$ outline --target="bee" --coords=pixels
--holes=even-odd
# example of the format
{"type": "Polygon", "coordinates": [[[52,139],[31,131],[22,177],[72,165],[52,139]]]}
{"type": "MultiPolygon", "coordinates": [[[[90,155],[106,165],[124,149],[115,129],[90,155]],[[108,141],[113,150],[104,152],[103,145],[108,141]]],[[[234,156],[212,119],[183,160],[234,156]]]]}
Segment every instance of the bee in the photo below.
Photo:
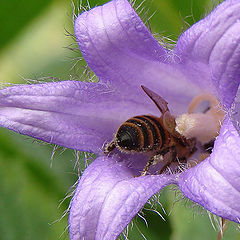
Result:
{"type": "Polygon", "coordinates": [[[152,155],[141,173],[141,176],[146,175],[151,165],[155,164],[161,161],[165,163],[159,173],[161,173],[174,161],[186,161],[188,157],[196,151],[196,139],[194,138],[188,139],[175,130],[176,126],[175,117],[169,113],[168,104],[164,99],[154,92],[144,86],[141,86],[143,90],[154,103],[160,111],[161,115],[160,117],[149,115],[142,115],[133,117],[122,123],[116,132],[113,139],[106,147],[104,153],[109,154],[112,150],[116,148],[125,153],[139,153],[150,152],[152,155]]]}

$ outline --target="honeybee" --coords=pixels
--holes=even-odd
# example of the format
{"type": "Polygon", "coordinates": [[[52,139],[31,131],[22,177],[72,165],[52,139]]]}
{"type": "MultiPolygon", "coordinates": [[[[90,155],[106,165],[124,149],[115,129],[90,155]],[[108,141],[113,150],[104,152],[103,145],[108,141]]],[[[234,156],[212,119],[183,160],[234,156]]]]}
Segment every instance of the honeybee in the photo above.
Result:
{"type": "Polygon", "coordinates": [[[152,165],[158,162],[164,162],[164,165],[159,173],[163,172],[171,162],[176,161],[183,162],[196,151],[196,139],[194,138],[188,139],[175,130],[176,126],[175,117],[169,113],[168,104],[164,99],[154,92],[144,86],[141,86],[143,90],[147,95],[155,104],[161,113],[160,117],[149,115],[142,115],[133,117],[122,123],[116,132],[113,139],[106,147],[104,151],[105,154],[109,154],[112,150],[116,148],[122,152],[129,153],[142,152],[150,152],[152,155],[141,173],[141,176],[146,175],[152,165]]]}

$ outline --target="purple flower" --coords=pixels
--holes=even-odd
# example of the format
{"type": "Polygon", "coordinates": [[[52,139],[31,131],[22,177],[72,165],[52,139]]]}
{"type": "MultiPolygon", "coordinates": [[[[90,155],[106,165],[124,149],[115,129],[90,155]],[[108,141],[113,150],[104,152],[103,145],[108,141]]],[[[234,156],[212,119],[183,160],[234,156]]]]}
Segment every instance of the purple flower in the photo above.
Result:
{"type": "MultiPolygon", "coordinates": [[[[101,7],[97,7],[80,15],[76,20],[75,29],[78,44],[89,66],[99,78],[99,83],[71,81],[30,85],[20,85],[0,90],[0,125],[23,134],[55,144],[74,149],[96,153],[98,157],[85,171],[78,184],[71,206],[69,222],[71,240],[89,239],[114,239],[118,236],[151,196],[170,184],[177,184],[185,196],[218,216],[237,222],[240,220],[240,139],[238,131],[238,120],[239,98],[237,94],[240,76],[240,2],[236,0],[226,0],[221,4],[208,16],[194,25],[181,35],[174,49],[170,51],[164,48],[154,39],[127,0],[114,0],[101,7]],[[149,114],[160,116],[159,111],[140,88],[142,84],[153,90],[167,101],[172,113],[176,115],[186,113],[188,105],[195,96],[207,91],[218,99],[226,112],[219,135],[215,141],[211,155],[194,167],[171,174],[167,171],[161,174],[150,174],[138,177],[148,159],[144,154],[124,154],[117,150],[108,156],[103,155],[103,145],[111,141],[115,132],[122,123],[135,115],[149,114]]],[[[206,132],[209,124],[205,124],[206,132]]]]}

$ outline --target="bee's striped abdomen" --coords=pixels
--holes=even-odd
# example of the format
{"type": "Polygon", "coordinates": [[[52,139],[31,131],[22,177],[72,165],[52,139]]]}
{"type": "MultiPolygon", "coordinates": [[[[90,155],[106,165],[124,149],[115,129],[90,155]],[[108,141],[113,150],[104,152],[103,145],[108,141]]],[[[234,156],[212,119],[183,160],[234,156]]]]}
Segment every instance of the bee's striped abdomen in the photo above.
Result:
{"type": "Polygon", "coordinates": [[[116,139],[118,146],[124,150],[129,151],[140,151],[138,152],[147,151],[158,150],[162,148],[166,141],[166,135],[159,118],[154,117],[152,116],[145,115],[141,116],[138,116],[131,118],[121,125],[118,130],[116,134],[116,139]]]}
{"type": "Polygon", "coordinates": [[[130,151],[139,151],[140,147],[141,148],[140,144],[140,140],[141,133],[139,129],[133,123],[129,123],[125,122],[119,128],[116,134],[116,142],[119,147],[123,150],[130,151]]]}
{"type": "Polygon", "coordinates": [[[160,119],[156,117],[148,115],[144,115],[142,116],[138,116],[135,118],[142,119],[151,130],[153,137],[153,142],[152,146],[150,150],[157,150],[162,149],[166,142],[166,133],[162,125],[162,121],[160,121],[160,119]]]}
{"type": "Polygon", "coordinates": [[[149,121],[148,123],[149,125],[152,124],[154,128],[153,133],[154,131],[156,136],[157,135],[156,139],[154,139],[155,141],[154,140],[153,150],[158,150],[162,148],[163,148],[166,143],[167,138],[168,134],[167,131],[165,131],[162,125],[163,124],[162,121],[159,120],[161,119],[153,116],[147,115],[142,116],[149,121]]]}
{"type": "Polygon", "coordinates": [[[126,123],[131,123],[139,133],[139,139],[138,137],[139,147],[140,147],[139,150],[140,151],[148,148],[151,140],[151,136],[149,136],[149,133],[148,128],[145,123],[145,122],[134,117],[126,121],[126,123]]]}

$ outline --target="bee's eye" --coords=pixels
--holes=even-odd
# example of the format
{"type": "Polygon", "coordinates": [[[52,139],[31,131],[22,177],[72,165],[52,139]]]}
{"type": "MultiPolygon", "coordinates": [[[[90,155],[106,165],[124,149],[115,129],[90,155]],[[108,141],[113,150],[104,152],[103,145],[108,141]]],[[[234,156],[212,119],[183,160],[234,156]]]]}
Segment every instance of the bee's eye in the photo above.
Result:
{"type": "Polygon", "coordinates": [[[139,134],[135,127],[123,124],[119,129],[116,135],[117,141],[118,146],[127,150],[136,150],[140,147],[139,144],[139,134]]]}

